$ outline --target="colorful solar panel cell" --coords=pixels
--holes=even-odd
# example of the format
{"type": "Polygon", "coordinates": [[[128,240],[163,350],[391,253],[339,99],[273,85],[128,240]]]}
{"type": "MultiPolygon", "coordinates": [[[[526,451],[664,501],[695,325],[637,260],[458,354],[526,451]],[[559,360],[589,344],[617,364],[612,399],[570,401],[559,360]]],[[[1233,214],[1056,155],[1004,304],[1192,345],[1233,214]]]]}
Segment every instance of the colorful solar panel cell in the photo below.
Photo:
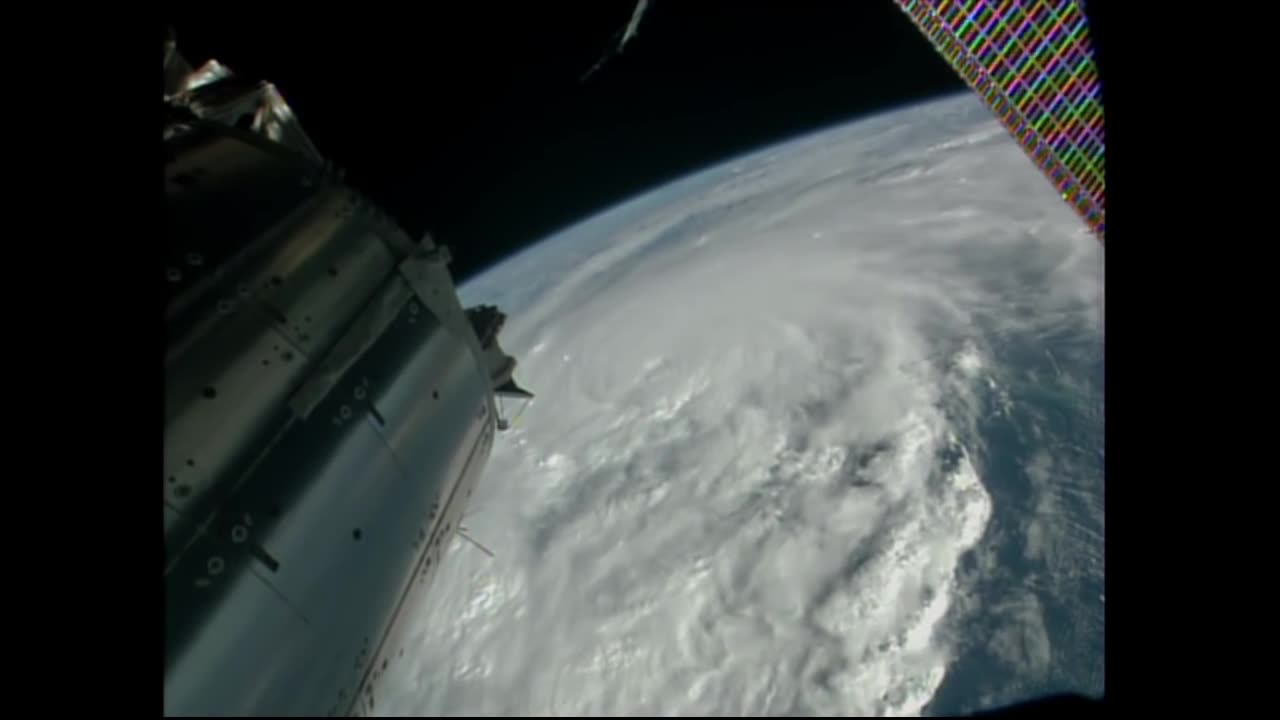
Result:
{"type": "Polygon", "coordinates": [[[1100,86],[1089,37],[1088,24],[1078,0],[895,0],[934,46],[988,106],[1068,203],[1077,211],[1102,242],[1105,236],[1105,156],[1104,117],[1100,86]]]}

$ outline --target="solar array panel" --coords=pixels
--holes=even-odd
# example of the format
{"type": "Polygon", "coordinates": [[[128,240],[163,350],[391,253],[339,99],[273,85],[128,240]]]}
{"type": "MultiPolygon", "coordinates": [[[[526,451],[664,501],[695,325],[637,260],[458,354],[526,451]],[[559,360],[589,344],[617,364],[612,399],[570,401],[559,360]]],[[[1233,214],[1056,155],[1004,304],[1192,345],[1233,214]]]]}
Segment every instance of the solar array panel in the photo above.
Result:
{"type": "Polygon", "coordinates": [[[895,0],[936,48],[974,90],[1102,242],[1105,234],[1105,166],[1104,115],[1098,74],[1090,42],[1088,23],[1078,0],[895,0]]]}

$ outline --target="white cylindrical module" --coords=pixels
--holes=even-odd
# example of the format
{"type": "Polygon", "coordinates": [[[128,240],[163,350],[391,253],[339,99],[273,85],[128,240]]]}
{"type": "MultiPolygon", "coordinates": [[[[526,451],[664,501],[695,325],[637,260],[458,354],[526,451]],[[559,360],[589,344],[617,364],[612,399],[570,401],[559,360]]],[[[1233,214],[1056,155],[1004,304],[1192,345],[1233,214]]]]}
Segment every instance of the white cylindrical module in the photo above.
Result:
{"type": "Polygon", "coordinates": [[[167,108],[165,180],[169,233],[165,267],[166,309],[164,483],[166,619],[166,715],[342,715],[376,710],[378,678],[400,657],[401,622],[426,592],[490,453],[495,430],[494,389],[479,344],[447,271],[448,252],[409,237],[316,158],[296,123],[272,94],[229,75],[181,93],[167,108]]]}

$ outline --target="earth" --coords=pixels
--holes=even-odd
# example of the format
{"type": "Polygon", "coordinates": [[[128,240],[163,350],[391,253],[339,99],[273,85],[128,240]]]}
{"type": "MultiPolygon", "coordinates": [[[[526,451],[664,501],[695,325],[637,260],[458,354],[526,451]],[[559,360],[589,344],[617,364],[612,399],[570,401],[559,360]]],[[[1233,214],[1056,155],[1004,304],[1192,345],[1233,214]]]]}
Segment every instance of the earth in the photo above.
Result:
{"type": "Polygon", "coordinates": [[[964,93],[855,121],[743,156],[669,184],[573,226],[478,276],[460,289],[465,304],[494,303],[510,314],[502,345],[521,362],[515,377],[538,396],[499,441],[466,519],[467,533],[497,554],[491,558],[457,538],[407,646],[416,660],[398,667],[377,707],[382,714],[515,715],[947,715],[1067,691],[1099,696],[1104,690],[1103,249],[976,97],[964,93]]]}

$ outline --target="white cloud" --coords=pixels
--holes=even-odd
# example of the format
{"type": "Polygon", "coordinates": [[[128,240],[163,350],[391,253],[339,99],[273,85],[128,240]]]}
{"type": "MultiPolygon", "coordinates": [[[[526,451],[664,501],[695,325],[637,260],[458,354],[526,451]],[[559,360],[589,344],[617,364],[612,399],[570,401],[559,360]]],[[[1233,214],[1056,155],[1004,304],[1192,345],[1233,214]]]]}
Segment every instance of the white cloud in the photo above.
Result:
{"type": "MultiPolygon", "coordinates": [[[[487,471],[471,533],[498,554],[493,561],[470,549],[449,556],[409,650],[415,661],[393,669],[377,710],[390,714],[913,714],[923,707],[942,680],[955,648],[936,631],[960,591],[956,565],[982,535],[993,508],[981,481],[976,427],[991,374],[990,334],[1023,332],[1036,321],[1010,313],[1010,296],[1044,314],[1077,315],[1083,327],[1098,310],[1100,250],[1077,249],[1076,221],[1012,144],[990,135],[990,117],[950,100],[947,129],[915,127],[909,114],[832,131],[712,171],[578,227],[479,279],[463,295],[504,304],[512,316],[503,343],[522,360],[516,375],[539,396],[519,427],[502,438],[487,471]],[[873,179],[894,163],[919,166],[884,186],[873,179]],[[960,171],[973,181],[963,186],[945,181],[960,171]]],[[[993,649],[1032,665],[1043,662],[1048,638],[1027,614],[1018,629],[992,639],[993,649]]]]}
{"type": "Polygon", "coordinates": [[[1043,610],[1037,597],[1029,592],[991,609],[992,613],[1001,617],[1002,621],[992,636],[989,645],[993,654],[1004,662],[1032,677],[1042,676],[1048,671],[1051,659],[1051,644],[1045,627],[1043,610]]]}

